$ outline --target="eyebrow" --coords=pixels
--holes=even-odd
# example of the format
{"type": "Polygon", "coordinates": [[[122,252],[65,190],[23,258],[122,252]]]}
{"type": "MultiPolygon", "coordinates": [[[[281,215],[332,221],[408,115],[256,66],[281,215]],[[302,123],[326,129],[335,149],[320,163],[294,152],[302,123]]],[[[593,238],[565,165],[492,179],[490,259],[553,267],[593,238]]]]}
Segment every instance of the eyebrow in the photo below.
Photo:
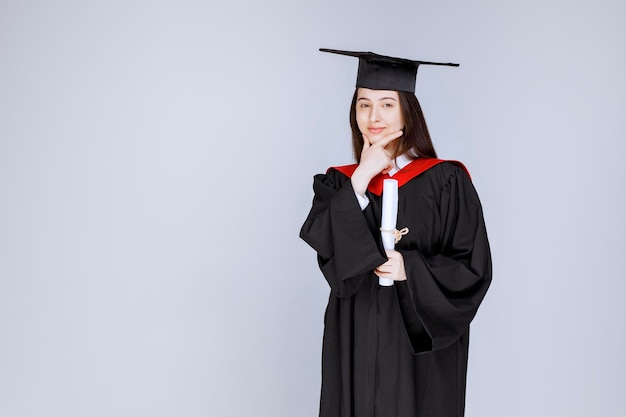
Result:
{"type": "MultiPolygon", "coordinates": [[[[380,101],[388,99],[395,101],[398,101],[393,97],[383,97],[381,98],[376,101],[380,101]]],[[[365,97],[361,97],[356,100],[358,101],[362,100],[373,101],[369,98],[365,97]]]]}

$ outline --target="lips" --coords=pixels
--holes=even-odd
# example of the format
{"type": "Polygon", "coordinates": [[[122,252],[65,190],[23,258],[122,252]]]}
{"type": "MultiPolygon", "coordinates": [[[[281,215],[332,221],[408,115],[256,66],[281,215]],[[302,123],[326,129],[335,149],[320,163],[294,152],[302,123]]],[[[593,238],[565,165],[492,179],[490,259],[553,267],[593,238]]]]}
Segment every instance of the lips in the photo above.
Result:
{"type": "Polygon", "coordinates": [[[385,128],[383,127],[367,127],[368,131],[373,134],[378,134],[382,132],[385,128]]]}

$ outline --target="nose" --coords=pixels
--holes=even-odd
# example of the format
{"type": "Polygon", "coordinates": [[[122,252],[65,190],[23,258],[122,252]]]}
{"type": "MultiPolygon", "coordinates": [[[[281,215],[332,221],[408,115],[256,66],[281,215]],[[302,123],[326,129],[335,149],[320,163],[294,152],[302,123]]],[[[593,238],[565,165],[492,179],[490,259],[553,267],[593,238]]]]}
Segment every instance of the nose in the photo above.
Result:
{"type": "Polygon", "coordinates": [[[379,111],[377,107],[376,106],[372,106],[371,109],[369,116],[370,123],[371,122],[375,122],[379,121],[379,111]]]}

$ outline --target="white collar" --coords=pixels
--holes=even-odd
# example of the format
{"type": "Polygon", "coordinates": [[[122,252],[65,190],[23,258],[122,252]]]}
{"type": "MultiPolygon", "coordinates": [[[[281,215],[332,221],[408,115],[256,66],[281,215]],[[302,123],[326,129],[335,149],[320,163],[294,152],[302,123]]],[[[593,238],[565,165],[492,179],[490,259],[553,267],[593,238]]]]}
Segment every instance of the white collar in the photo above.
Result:
{"type": "Polygon", "coordinates": [[[413,161],[406,155],[408,154],[402,154],[395,159],[393,167],[388,173],[389,177],[394,175],[400,170],[413,161]]]}

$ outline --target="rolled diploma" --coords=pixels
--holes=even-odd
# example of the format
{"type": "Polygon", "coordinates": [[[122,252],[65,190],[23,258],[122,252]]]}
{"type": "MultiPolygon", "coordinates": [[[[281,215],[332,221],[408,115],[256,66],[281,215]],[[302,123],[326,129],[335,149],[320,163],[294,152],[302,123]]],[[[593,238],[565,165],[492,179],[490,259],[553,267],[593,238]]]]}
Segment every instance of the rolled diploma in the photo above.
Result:
{"type": "MultiPolygon", "coordinates": [[[[383,182],[382,207],[381,229],[386,230],[387,231],[381,231],[382,242],[385,249],[393,250],[395,247],[395,236],[392,231],[396,229],[398,205],[398,184],[397,180],[391,179],[385,179],[383,182]]],[[[392,279],[383,278],[379,277],[379,286],[392,286],[394,282],[392,279]]]]}

